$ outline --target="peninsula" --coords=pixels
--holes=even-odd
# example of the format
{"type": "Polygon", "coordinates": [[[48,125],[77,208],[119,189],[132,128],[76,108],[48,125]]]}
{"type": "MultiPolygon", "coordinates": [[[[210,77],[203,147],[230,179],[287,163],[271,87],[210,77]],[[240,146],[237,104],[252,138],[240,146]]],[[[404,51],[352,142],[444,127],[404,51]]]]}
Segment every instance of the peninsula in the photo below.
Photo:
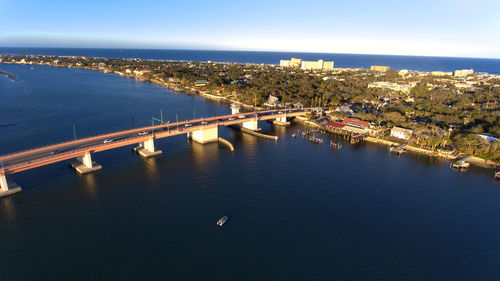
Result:
{"type": "Polygon", "coordinates": [[[276,108],[309,107],[330,107],[324,115],[310,115],[309,123],[324,128],[336,128],[349,122],[360,125],[367,136],[366,140],[384,143],[405,144],[419,152],[450,157],[461,155],[474,155],[494,167],[500,163],[500,109],[500,76],[484,73],[475,73],[471,70],[420,72],[404,70],[397,71],[384,66],[373,66],[369,69],[353,68],[333,68],[333,61],[331,67],[320,69],[298,67],[288,64],[276,65],[201,62],[158,61],[150,60],[23,55],[1,55],[0,63],[31,64],[90,69],[151,82],[179,92],[202,95],[208,98],[239,103],[249,106],[276,108]]]}
{"type": "Polygon", "coordinates": [[[14,81],[18,81],[15,75],[12,74],[4,71],[0,70],[0,75],[5,75],[9,78],[14,81]]]}

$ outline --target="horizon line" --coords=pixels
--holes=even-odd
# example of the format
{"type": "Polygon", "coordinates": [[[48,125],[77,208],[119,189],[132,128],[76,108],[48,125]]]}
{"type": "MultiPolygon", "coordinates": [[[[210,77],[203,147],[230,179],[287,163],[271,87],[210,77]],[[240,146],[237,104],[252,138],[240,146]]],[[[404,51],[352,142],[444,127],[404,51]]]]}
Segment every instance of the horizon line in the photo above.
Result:
{"type": "Polygon", "coordinates": [[[188,48],[184,49],[176,48],[153,48],[155,47],[147,48],[121,47],[60,47],[62,46],[54,47],[46,47],[42,46],[30,47],[25,46],[23,47],[18,47],[0,46],[0,48],[17,49],[15,48],[22,49],[66,49],[102,49],[119,50],[123,49],[130,50],[162,50],[185,51],[208,51],[231,52],[258,52],[291,53],[318,54],[331,54],[354,55],[363,55],[386,56],[415,57],[447,58],[481,59],[485,59],[500,60],[500,57],[481,57],[459,56],[426,55],[404,54],[391,54],[369,53],[355,53],[333,52],[304,51],[289,51],[281,50],[283,51],[269,50],[256,50],[234,49],[204,49],[188,48]]]}

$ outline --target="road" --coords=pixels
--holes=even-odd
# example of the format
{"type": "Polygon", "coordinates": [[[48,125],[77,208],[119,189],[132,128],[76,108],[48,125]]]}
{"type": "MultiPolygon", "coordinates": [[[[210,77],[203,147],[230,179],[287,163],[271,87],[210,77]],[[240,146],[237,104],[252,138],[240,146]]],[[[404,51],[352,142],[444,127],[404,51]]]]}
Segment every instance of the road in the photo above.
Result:
{"type": "Polygon", "coordinates": [[[117,132],[51,145],[39,148],[7,155],[0,157],[3,163],[5,174],[11,174],[84,155],[87,153],[93,153],[143,142],[152,138],[156,139],[183,134],[207,128],[232,125],[255,120],[269,120],[284,116],[291,117],[306,114],[313,109],[307,108],[305,109],[269,110],[212,117],[146,127],[117,132]]]}

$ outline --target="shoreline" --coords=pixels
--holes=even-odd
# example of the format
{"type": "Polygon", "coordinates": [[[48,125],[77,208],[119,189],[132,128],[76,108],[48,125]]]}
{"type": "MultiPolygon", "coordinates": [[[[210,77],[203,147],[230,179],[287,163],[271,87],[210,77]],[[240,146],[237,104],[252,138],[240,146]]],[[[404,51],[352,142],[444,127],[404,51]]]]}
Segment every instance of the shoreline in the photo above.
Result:
{"type": "MultiPolygon", "coordinates": [[[[446,157],[442,155],[435,151],[430,150],[409,145],[405,145],[405,149],[414,153],[426,155],[434,157],[439,157],[448,160],[452,161],[462,157],[465,155],[459,155],[456,157],[446,157]]],[[[479,167],[490,169],[500,169],[500,164],[490,160],[486,160],[475,156],[471,156],[467,161],[472,164],[479,167]]],[[[401,143],[370,137],[365,137],[364,140],[372,143],[376,143],[388,146],[397,146],[401,145],[401,143]]]]}
{"type": "MultiPolygon", "coordinates": [[[[130,78],[144,82],[149,82],[167,89],[175,93],[190,95],[198,95],[211,100],[228,103],[235,103],[247,108],[254,108],[254,106],[229,98],[232,96],[221,96],[210,94],[205,91],[191,87],[183,87],[177,84],[173,83],[164,82],[154,78],[149,79],[135,76],[131,74],[103,69],[96,67],[80,67],[72,65],[60,65],[49,63],[35,63],[35,65],[43,65],[55,67],[59,67],[79,69],[83,69],[112,74],[116,74],[122,77],[130,78]]],[[[471,156],[468,161],[472,164],[479,167],[490,169],[500,169],[500,164],[490,160],[486,160],[475,156],[471,156]]],[[[445,157],[439,154],[438,152],[426,149],[407,145],[406,149],[414,153],[437,157],[441,157],[452,161],[460,157],[445,157]]],[[[392,146],[399,146],[401,143],[380,139],[368,136],[363,139],[369,142],[392,146]]],[[[321,125],[315,123],[304,118],[298,118],[299,122],[307,126],[317,128],[322,128],[321,125]]],[[[15,76],[9,73],[4,72],[0,70],[0,74],[4,74],[9,76],[12,80],[11,75],[15,80],[15,76]]],[[[256,110],[261,110],[264,108],[259,107],[255,107],[256,110]]],[[[10,62],[0,62],[0,63],[11,64],[15,64],[10,62]]],[[[29,63],[21,63],[26,65],[29,63]]]]}
{"type": "Polygon", "coordinates": [[[15,75],[11,73],[4,71],[0,70],[0,75],[5,75],[10,79],[15,82],[18,82],[19,81],[15,75]]]}

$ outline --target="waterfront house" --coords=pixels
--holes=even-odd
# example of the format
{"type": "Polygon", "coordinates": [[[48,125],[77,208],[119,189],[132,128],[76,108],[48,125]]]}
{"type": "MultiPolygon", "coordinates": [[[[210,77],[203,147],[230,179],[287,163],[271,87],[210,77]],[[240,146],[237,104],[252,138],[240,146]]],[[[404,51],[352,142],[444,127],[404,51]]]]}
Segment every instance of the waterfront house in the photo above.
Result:
{"type": "Polygon", "coordinates": [[[390,136],[395,137],[400,139],[409,140],[413,133],[413,130],[399,127],[394,126],[391,130],[390,136]]]}
{"type": "Polygon", "coordinates": [[[279,100],[276,96],[270,95],[268,99],[265,103],[264,105],[268,107],[274,108],[280,106],[281,106],[281,104],[279,100]]]}
{"type": "Polygon", "coordinates": [[[195,83],[195,87],[202,87],[206,86],[209,82],[210,81],[204,80],[197,80],[195,83]]]}

